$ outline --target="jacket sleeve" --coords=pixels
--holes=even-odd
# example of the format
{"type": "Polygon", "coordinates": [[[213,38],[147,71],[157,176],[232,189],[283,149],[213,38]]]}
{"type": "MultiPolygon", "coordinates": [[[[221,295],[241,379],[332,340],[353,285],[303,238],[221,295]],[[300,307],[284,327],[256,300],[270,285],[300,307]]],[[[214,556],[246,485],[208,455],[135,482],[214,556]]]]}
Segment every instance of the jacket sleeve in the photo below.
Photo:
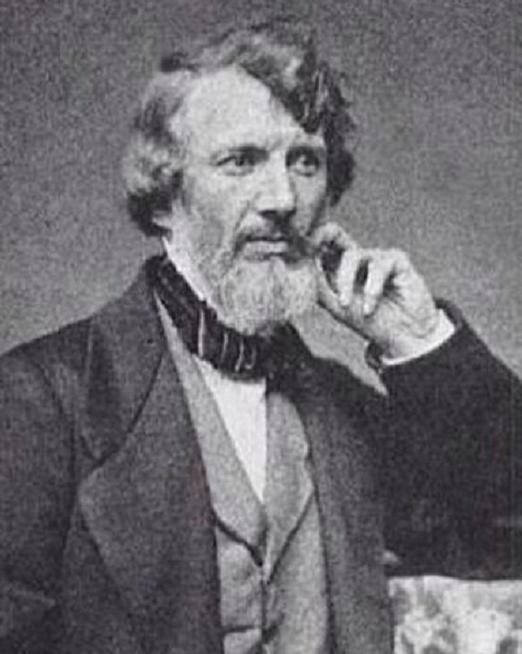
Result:
{"type": "Polygon", "coordinates": [[[415,560],[438,572],[491,576],[520,575],[522,571],[522,543],[517,525],[522,517],[522,384],[510,370],[494,357],[466,323],[462,323],[453,337],[434,352],[410,363],[385,370],[383,377],[389,396],[387,435],[380,444],[382,451],[381,477],[385,486],[387,538],[399,552],[408,552],[415,571],[415,560]]]}
{"type": "MultiPolygon", "coordinates": [[[[72,458],[70,444],[71,429],[65,417],[57,397],[42,372],[27,358],[22,348],[5,355],[0,361],[0,652],[22,652],[29,642],[52,638],[48,632],[55,610],[61,560],[68,524],[68,518],[72,496],[71,477],[72,458]]],[[[36,651],[46,651],[45,647],[36,651]]]]}

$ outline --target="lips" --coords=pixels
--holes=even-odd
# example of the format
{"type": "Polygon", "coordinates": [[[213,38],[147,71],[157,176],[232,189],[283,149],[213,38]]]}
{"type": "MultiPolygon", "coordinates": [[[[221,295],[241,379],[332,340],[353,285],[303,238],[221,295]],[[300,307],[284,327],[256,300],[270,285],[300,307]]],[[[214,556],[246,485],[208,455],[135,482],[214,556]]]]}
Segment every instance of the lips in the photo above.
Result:
{"type": "Polygon", "coordinates": [[[235,245],[235,254],[243,257],[247,259],[267,259],[271,257],[279,257],[283,259],[288,263],[296,263],[309,256],[309,245],[306,237],[300,235],[297,231],[292,229],[282,230],[254,229],[243,231],[237,235],[235,245]]]}
{"type": "Polygon", "coordinates": [[[291,244],[288,239],[272,237],[259,237],[255,237],[247,238],[244,242],[242,248],[244,255],[263,256],[274,256],[288,254],[291,248],[291,244]]]}

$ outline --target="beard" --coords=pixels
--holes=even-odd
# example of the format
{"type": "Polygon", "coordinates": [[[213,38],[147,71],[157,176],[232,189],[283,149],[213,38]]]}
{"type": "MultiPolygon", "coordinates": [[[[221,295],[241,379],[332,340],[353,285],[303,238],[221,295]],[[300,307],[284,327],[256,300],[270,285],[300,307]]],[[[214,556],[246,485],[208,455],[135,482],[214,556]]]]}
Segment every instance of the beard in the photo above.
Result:
{"type": "Polygon", "coordinates": [[[305,313],[317,302],[317,286],[314,261],[309,257],[302,257],[297,261],[290,262],[279,256],[272,256],[260,259],[246,259],[237,254],[221,251],[211,262],[207,260],[203,267],[214,294],[213,303],[221,321],[242,333],[267,335],[278,325],[285,323],[305,313]]]}

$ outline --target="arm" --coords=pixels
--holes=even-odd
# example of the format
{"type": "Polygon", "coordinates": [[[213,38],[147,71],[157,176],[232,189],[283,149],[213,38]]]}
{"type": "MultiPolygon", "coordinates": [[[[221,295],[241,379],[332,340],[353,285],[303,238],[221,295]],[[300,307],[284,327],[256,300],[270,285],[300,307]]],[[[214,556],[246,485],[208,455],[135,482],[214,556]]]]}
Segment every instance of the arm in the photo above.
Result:
{"type": "Polygon", "coordinates": [[[512,530],[499,530],[499,518],[516,514],[522,494],[522,449],[520,445],[522,390],[516,377],[493,357],[462,319],[447,306],[441,313],[423,280],[404,253],[396,250],[370,250],[359,247],[339,226],[328,224],[319,229],[318,238],[339,253],[337,265],[329,274],[318,261],[320,301],[337,320],[364,336],[385,361],[402,361],[401,365],[384,366],[382,378],[388,390],[388,406],[377,427],[380,460],[380,476],[386,508],[388,542],[422,567],[440,571],[481,569],[497,575],[499,564],[517,563],[512,530]],[[441,564],[443,551],[455,553],[454,560],[441,564]]]}
{"type": "Polygon", "coordinates": [[[429,548],[435,534],[453,531],[459,541],[448,545],[454,549],[456,558],[449,566],[475,574],[520,576],[522,562],[520,536],[514,527],[514,518],[521,515],[522,503],[522,385],[515,375],[492,355],[467,324],[462,322],[455,335],[435,351],[401,366],[386,368],[382,377],[389,394],[389,439],[381,444],[385,452],[383,475],[388,485],[389,533],[401,543],[408,541],[407,530],[417,527],[421,547],[423,531],[429,548]]]}
{"type": "Polygon", "coordinates": [[[3,357],[0,364],[0,651],[8,653],[20,651],[21,643],[38,642],[42,648],[42,640],[53,638],[47,631],[54,625],[62,552],[68,525],[69,508],[72,500],[70,430],[58,400],[49,384],[41,372],[26,356],[22,348],[3,357]]]}

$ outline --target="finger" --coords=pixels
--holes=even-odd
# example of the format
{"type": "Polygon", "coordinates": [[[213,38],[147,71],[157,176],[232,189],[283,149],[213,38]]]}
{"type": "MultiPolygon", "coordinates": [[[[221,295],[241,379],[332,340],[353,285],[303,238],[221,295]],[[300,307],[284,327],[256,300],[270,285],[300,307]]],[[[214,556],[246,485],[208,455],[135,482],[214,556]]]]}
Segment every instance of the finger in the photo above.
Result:
{"type": "Polygon", "coordinates": [[[336,246],[342,250],[348,249],[357,244],[356,243],[346,230],[337,223],[331,222],[327,222],[317,228],[310,236],[310,240],[317,252],[320,252],[321,248],[325,246],[336,246]]]}
{"type": "Polygon", "coordinates": [[[334,283],[329,279],[324,270],[321,261],[316,259],[317,276],[318,300],[319,304],[325,308],[335,317],[341,320],[345,318],[345,311],[339,301],[339,296],[334,286],[334,283]]]}
{"type": "Polygon", "coordinates": [[[337,223],[330,222],[322,225],[318,228],[312,236],[316,257],[327,280],[335,292],[338,292],[339,270],[344,257],[348,254],[357,250],[358,246],[348,233],[337,223]]]}
{"type": "Polygon", "coordinates": [[[376,250],[372,252],[371,256],[368,262],[368,270],[367,277],[364,284],[361,288],[361,292],[363,297],[362,311],[364,316],[367,317],[375,311],[381,299],[390,283],[395,272],[395,261],[388,253],[376,250]]]}
{"type": "Polygon", "coordinates": [[[376,310],[381,299],[385,296],[390,296],[400,275],[411,271],[411,265],[408,257],[403,251],[395,249],[385,250],[375,250],[371,251],[371,256],[368,267],[368,276],[363,289],[364,300],[363,303],[363,312],[366,317],[370,316],[376,310]]]}
{"type": "Polygon", "coordinates": [[[319,302],[332,311],[338,303],[338,296],[334,286],[334,284],[325,271],[322,263],[320,259],[316,257],[315,262],[317,273],[316,278],[317,276],[318,292],[319,302]]]}
{"type": "Polygon", "coordinates": [[[393,249],[389,251],[390,255],[393,259],[393,278],[398,286],[402,285],[403,281],[415,279],[419,280],[421,279],[418,273],[415,269],[407,253],[399,249],[393,249]]]}
{"type": "Polygon", "coordinates": [[[365,251],[357,247],[353,247],[350,251],[345,251],[341,259],[337,273],[336,282],[340,304],[345,308],[349,307],[352,302],[356,289],[362,274],[364,277],[367,264],[365,256],[365,251]]]}

